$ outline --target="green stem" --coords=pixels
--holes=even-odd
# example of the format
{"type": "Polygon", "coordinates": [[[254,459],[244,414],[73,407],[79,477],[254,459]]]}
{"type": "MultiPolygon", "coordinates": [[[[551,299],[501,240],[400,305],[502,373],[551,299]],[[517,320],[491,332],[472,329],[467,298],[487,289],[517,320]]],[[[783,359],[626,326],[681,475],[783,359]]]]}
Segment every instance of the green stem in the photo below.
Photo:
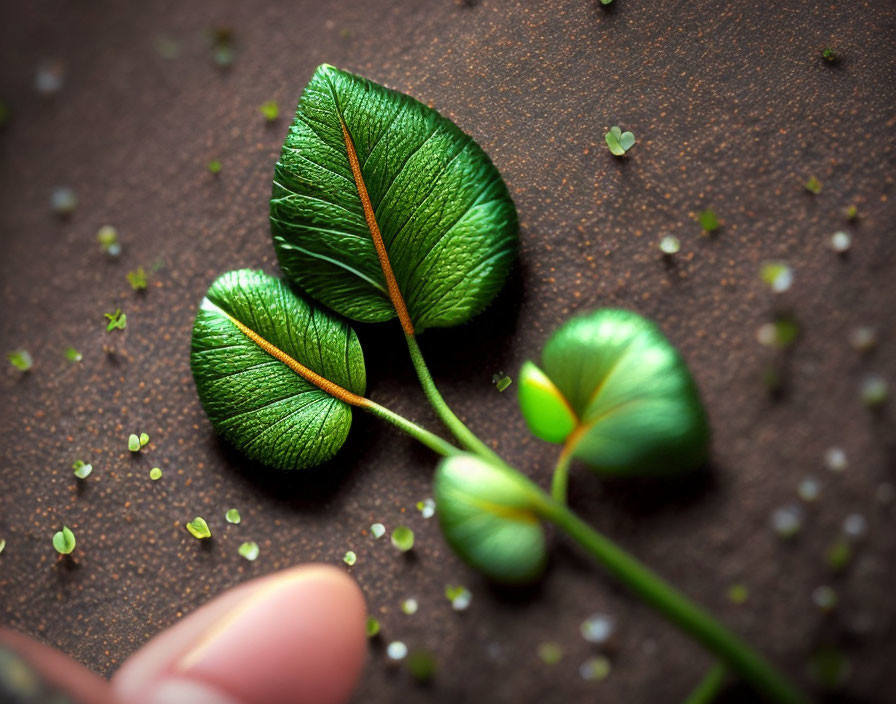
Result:
{"type": "Polygon", "coordinates": [[[541,508],[544,517],[554,523],[587,550],[612,574],[631,589],[646,602],[699,642],[768,699],[779,704],[803,704],[807,700],[774,667],[737,636],[723,626],[705,611],[632,556],[589,526],[562,504],[545,498],[545,503],[541,508]]]}
{"type": "Polygon", "coordinates": [[[405,334],[411,358],[425,395],[443,423],[461,444],[469,451],[494,464],[501,466],[506,466],[505,461],[476,436],[470,430],[453,412],[444,400],[437,388],[425,362],[418,344],[414,335],[405,334]]]}
{"type": "Polygon", "coordinates": [[[706,674],[694,690],[693,690],[683,704],[710,704],[717,696],[724,684],[727,677],[727,667],[721,663],[716,663],[706,674]]]}
{"type": "Polygon", "coordinates": [[[567,494],[569,466],[571,461],[571,454],[565,450],[561,453],[555,466],[551,487],[551,493],[554,500],[563,505],[567,505],[567,494]]]}
{"type": "Polygon", "coordinates": [[[390,423],[417,440],[437,453],[447,457],[452,455],[462,453],[459,449],[442,438],[396,413],[370,400],[369,405],[361,406],[372,414],[390,423]]]}

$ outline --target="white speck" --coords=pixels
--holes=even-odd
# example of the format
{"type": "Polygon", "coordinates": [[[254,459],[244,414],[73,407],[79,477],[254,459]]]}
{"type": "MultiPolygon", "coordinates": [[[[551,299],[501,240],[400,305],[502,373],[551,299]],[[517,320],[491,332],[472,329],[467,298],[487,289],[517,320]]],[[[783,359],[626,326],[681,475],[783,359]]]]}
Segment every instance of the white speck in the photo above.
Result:
{"type": "Polygon", "coordinates": [[[803,511],[800,506],[793,504],[789,504],[775,510],[772,515],[772,526],[775,532],[782,538],[790,538],[800,531],[802,524],[803,511]]]}
{"type": "Polygon", "coordinates": [[[404,613],[408,615],[412,615],[416,613],[418,609],[418,602],[413,598],[408,598],[402,602],[401,608],[404,613]]]}
{"type": "Polygon", "coordinates": [[[65,187],[58,187],[52,192],[51,199],[51,207],[54,212],[59,215],[69,215],[76,209],[78,202],[76,195],[72,189],[65,187]]]}
{"type": "Polygon", "coordinates": [[[386,530],[384,525],[380,523],[375,523],[370,526],[371,533],[375,539],[379,539],[385,534],[386,530]]]}
{"type": "Polygon", "coordinates": [[[666,255],[674,255],[680,251],[680,243],[679,239],[671,235],[664,235],[661,239],[658,245],[661,252],[666,255]]]}
{"type": "Polygon", "coordinates": [[[394,661],[399,661],[405,658],[408,652],[407,646],[402,641],[392,641],[387,647],[387,656],[394,661]]]}
{"type": "Polygon", "coordinates": [[[611,671],[611,663],[605,656],[596,656],[589,659],[582,663],[579,669],[579,673],[582,679],[588,681],[600,681],[606,679],[609,675],[611,671]]]}
{"type": "Polygon", "coordinates": [[[427,498],[418,503],[418,509],[420,510],[421,514],[424,519],[429,519],[435,514],[436,504],[432,498],[427,498]]]}
{"type": "Polygon", "coordinates": [[[867,534],[868,528],[868,524],[866,519],[862,514],[854,513],[847,516],[844,520],[842,528],[844,534],[848,537],[855,540],[861,539],[867,534]]]}
{"type": "Polygon", "coordinates": [[[843,253],[849,250],[851,243],[851,238],[850,234],[844,231],[837,231],[831,236],[830,245],[833,250],[838,253],[843,253]]]}
{"type": "Polygon", "coordinates": [[[580,630],[583,638],[590,643],[601,644],[607,644],[615,634],[615,629],[616,623],[614,618],[610,615],[599,613],[594,613],[580,624],[580,630]]]}
{"type": "Polygon", "coordinates": [[[46,62],[39,65],[36,70],[34,86],[36,91],[42,95],[48,96],[56,93],[63,87],[65,70],[63,65],[58,62],[46,62]]]}
{"type": "Polygon", "coordinates": [[[877,336],[874,328],[867,326],[860,326],[852,330],[849,334],[849,344],[856,350],[860,352],[866,352],[873,348],[877,342],[877,336]]]}
{"type": "Polygon", "coordinates": [[[777,339],[777,331],[776,326],[772,323],[764,323],[757,331],[756,338],[758,342],[764,346],[775,346],[777,339]]]}
{"type": "Polygon", "coordinates": [[[452,609],[456,611],[462,611],[468,608],[472,600],[472,595],[470,591],[464,588],[455,596],[451,600],[452,609]]]}
{"type": "Polygon", "coordinates": [[[812,595],[812,600],[819,609],[826,612],[833,610],[837,604],[837,595],[834,589],[826,585],[822,585],[813,590],[812,595]]]}
{"type": "Polygon", "coordinates": [[[816,500],[820,493],[820,485],[817,479],[813,477],[805,477],[800,483],[798,487],[798,494],[801,499],[806,502],[812,502],[816,500]]]}
{"type": "Polygon", "coordinates": [[[842,472],[847,468],[848,464],[847,458],[845,453],[840,447],[831,447],[826,450],[825,455],[825,464],[830,471],[837,472],[842,472]]]}
{"type": "Polygon", "coordinates": [[[888,386],[886,380],[878,374],[869,374],[863,381],[861,386],[860,393],[862,401],[866,406],[875,407],[882,405],[887,400],[888,390],[888,386]]]}

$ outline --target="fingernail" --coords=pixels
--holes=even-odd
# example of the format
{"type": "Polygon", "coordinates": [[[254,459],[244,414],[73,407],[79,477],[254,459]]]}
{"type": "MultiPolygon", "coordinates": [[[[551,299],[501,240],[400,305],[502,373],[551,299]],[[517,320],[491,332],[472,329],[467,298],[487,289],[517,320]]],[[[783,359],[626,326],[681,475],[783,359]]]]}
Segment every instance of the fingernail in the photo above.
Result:
{"type": "Polygon", "coordinates": [[[273,704],[295,701],[295,697],[317,702],[344,701],[345,685],[339,683],[339,663],[345,660],[346,641],[362,640],[363,602],[355,584],[330,566],[296,570],[274,579],[251,593],[202,635],[174,662],[146,700],[147,704],[273,704]]]}
{"type": "Polygon", "coordinates": [[[0,702],[12,702],[16,704],[40,704],[51,701],[60,704],[69,704],[75,702],[71,698],[46,682],[20,655],[4,646],[0,646],[0,702]]]}

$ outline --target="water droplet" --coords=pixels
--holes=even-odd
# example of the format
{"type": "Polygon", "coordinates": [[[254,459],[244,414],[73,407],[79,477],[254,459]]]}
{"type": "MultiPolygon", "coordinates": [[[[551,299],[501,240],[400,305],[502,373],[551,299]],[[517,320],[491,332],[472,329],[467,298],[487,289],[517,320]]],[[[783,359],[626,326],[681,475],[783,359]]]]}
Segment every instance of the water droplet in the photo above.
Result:
{"type": "Polygon", "coordinates": [[[413,598],[408,598],[403,601],[401,605],[402,612],[408,615],[412,615],[416,613],[418,609],[418,602],[413,598]]]}
{"type": "Polygon", "coordinates": [[[594,613],[580,624],[580,630],[583,638],[590,643],[605,645],[615,636],[616,624],[615,618],[609,615],[601,613],[594,613]]]}
{"type": "Polygon", "coordinates": [[[857,540],[865,537],[868,530],[868,524],[866,519],[862,514],[854,513],[847,516],[844,520],[842,528],[844,534],[853,540],[857,540]]]}
{"type": "Polygon", "coordinates": [[[826,450],[824,462],[828,469],[834,472],[842,472],[847,468],[848,464],[847,458],[845,453],[840,447],[831,447],[826,450]]]}
{"type": "Polygon", "coordinates": [[[384,525],[380,523],[375,523],[370,526],[371,533],[375,539],[379,539],[385,534],[386,530],[384,525]]]}
{"type": "Polygon", "coordinates": [[[435,514],[436,504],[432,498],[427,498],[417,503],[417,507],[424,519],[429,519],[435,514]]]}
{"type": "Polygon", "coordinates": [[[826,585],[822,585],[813,590],[812,595],[812,600],[819,609],[826,612],[832,611],[837,606],[837,595],[834,589],[826,585]]]}
{"type": "Polygon", "coordinates": [[[851,238],[850,234],[844,231],[837,231],[830,237],[830,245],[833,250],[838,253],[844,253],[849,250],[851,243],[851,238]]]}
{"type": "Polygon", "coordinates": [[[658,246],[661,252],[666,255],[674,255],[680,251],[680,243],[679,239],[671,235],[666,235],[661,238],[658,246]]]}
{"type": "Polygon", "coordinates": [[[452,607],[455,611],[459,611],[466,610],[470,605],[472,598],[471,592],[463,586],[458,586],[450,585],[446,587],[445,594],[451,603],[452,607]]]}
{"type": "Polygon", "coordinates": [[[611,671],[611,663],[605,656],[597,656],[588,659],[579,667],[579,673],[582,679],[588,681],[601,681],[607,678],[611,671]]]}
{"type": "Polygon", "coordinates": [[[399,661],[403,659],[407,656],[408,650],[407,646],[402,641],[392,641],[387,647],[387,656],[394,661],[399,661]]]}
{"type": "Polygon", "coordinates": [[[806,502],[813,502],[819,497],[821,487],[819,481],[811,476],[803,479],[798,486],[798,494],[801,499],[806,502]]]}
{"type": "Polygon", "coordinates": [[[785,539],[790,538],[798,533],[802,525],[803,510],[797,504],[789,504],[775,510],[772,515],[772,526],[778,536],[785,539]]]}

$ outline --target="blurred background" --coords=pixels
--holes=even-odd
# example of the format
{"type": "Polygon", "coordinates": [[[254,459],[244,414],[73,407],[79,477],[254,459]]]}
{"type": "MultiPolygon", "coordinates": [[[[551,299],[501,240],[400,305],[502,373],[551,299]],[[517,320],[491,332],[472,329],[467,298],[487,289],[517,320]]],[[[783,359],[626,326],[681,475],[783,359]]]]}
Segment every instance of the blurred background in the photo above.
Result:
{"type": "MultiPolygon", "coordinates": [[[[594,0],[419,0],[117,3],[38,0],[0,5],[0,345],[5,353],[26,349],[33,364],[25,374],[9,363],[0,378],[0,540],[0,622],[48,642],[105,676],[148,639],[228,586],[312,559],[340,565],[347,549],[359,557],[351,568],[381,625],[356,702],[672,702],[682,700],[712,664],[708,655],[619,587],[579,551],[558,537],[547,577],[522,592],[497,589],[459,563],[415,504],[429,497],[434,457],[370,418],[356,416],[350,439],[333,462],[297,477],[274,476],[217,441],[198,403],[187,360],[194,307],[217,274],[243,266],[277,271],[266,215],[273,165],[301,91],[317,65],[326,61],[412,95],[447,115],[480,143],[501,171],[520,210],[520,261],[506,289],[486,312],[464,328],[428,331],[420,341],[445,397],[474,430],[545,486],[556,450],[528,436],[511,388],[499,393],[492,375],[515,373],[570,313],[601,306],[628,307],[655,319],[686,356],[704,396],[715,435],[708,471],[680,482],[606,482],[576,467],[570,483],[571,504],[584,517],[702,603],[819,697],[852,702],[896,702],[895,436],[891,397],[896,380],[896,210],[893,197],[896,8],[891,2],[753,3],[617,0],[606,8],[594,0]],[[386,659],[385,646],[394,639],[432,655],[438,670],[426,685],[386,659]],[[406,556],[368,535],[373,522],[413,527],[417,546],[406,556]],[[612,124],[634,132],[638,142],[623,160],[609,155],[603,136],[612,124]],[[64,522],[78,535],[74,560],[58,561],[50,539],[64,522]],[[216,539],[206,547],[182,527],[196,515],[207,517],[216,539]],[[445,586],[462,584],[473,595],[468,609],[453,610],[445,586]],[[589,643],[581,628],[612,621],[611,642],[589,643]],[[152,438],[147,452],[132,457],[126,437],[145,430],[152,438]],[[107,333],[105,313],[125,311],[128,328],[107,333]],[[250,564],[236,553],[246,539],[259,542],[260,557],[250,564]],[[763,262],[782,262],[790,274],[763,281],[763,262]],[[697,218],[711,208],[721,227],[706,235],[697,218]],[[679,239],[680,251],[664,256],[657,245],[666,234],[679,239]],[[71,476],[77,458],[95,467],[84,482],[71,476]],[[135,291],[126,274],[143,268],[148,288],[135,291]],[[229,507],[240,509],[241,525],[224,523],[229,507]],[[419,605],[411,616],[401,609],[409,597],[419,605]]],[[[396,325],[359,327],[372,398],[435,429],[396,325]]],[[[733,686],[719,701],[751,701],[751,694],[733,686]]]]}

